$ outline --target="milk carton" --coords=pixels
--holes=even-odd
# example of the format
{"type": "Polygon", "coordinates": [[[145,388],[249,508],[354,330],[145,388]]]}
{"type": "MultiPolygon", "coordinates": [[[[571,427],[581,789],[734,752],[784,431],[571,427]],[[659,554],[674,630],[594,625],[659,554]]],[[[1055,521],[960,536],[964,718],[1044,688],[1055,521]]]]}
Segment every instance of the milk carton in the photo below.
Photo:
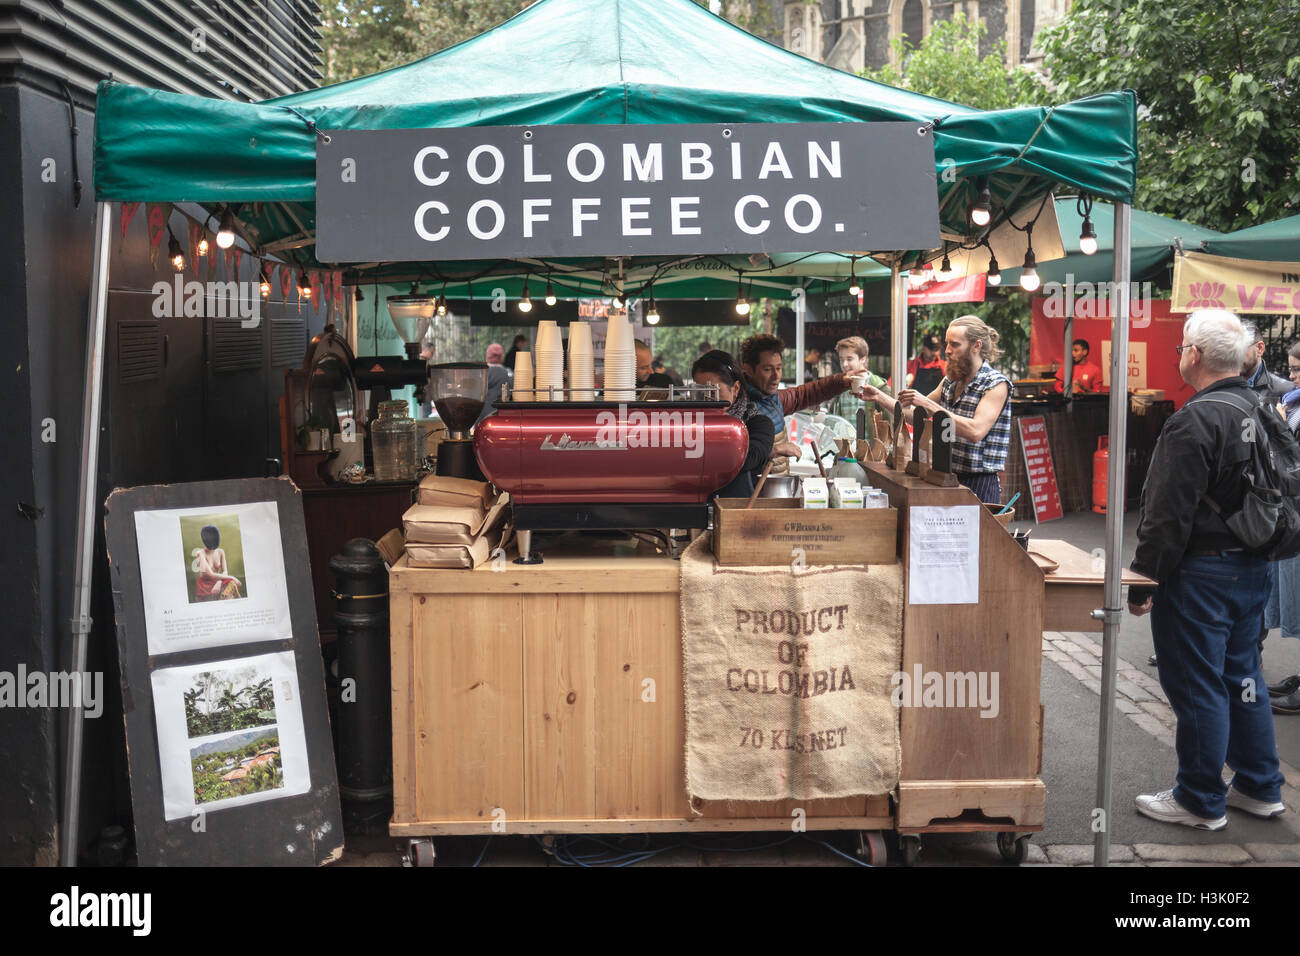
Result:
{"type": "Polygon", "coordinates": [[[802,480],[802,507],[806,509],[826,509],[829,505],[829,493],[826,479],[819,477],[809,477],[802,480]]]}
{"type": "Polygon", "coordinates": [[[837,508],[860,509],[864,508],[864,493],[860,484],[853,478],[837,477],[831,480],[830,491],[830,507],[837,508]]]}

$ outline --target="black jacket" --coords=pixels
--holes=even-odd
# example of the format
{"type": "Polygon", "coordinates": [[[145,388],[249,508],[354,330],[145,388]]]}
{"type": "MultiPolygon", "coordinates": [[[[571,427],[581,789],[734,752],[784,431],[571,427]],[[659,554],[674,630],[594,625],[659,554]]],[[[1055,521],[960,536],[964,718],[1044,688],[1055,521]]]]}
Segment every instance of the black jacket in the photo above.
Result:
{"type": "Polygon", "coordinates": [[[1253,384],[1248,385],[1268,404],[1275,404],[1280,401],[1283,396],[1293,390],[1289,380],[1269,372],[1262,358],[1255,374],[1253,384]]]}
{"type": "Polygon", "coordinates": [[[717,497],[734,498],[743,497],[747,498],[752,494],[763,469],[771,456],[775,433],[773,424],[764,412],[752,406],[750,415],[744,421],[749,437],[749,446],[746,458],[739,472],[731,482],[716,493],[717,497]]]}
{"type": "MultiPolygon", "coordinates": [[[[1243,413],[1221,402],[1189,401],[1164,424],[1157,442],[1142,491],[1137,550],[1130,568],[1162,583],[1190,551],[1238,549],[1242,546],[1217,514],[1201,498],[1208,493],[1229,514],[1239,507],[1245,492],[1243,469],[1251,454],[1243,413]]],[[[1196,398],[1232,393],[1236,402],[1253,408],[1259,400],[1240,375],[1214,383],[1197,393],[1196,398]]],[[[1145,599],[1146,591],[1133,588],[1129,599],[1133,604],[1145,599]]]]}

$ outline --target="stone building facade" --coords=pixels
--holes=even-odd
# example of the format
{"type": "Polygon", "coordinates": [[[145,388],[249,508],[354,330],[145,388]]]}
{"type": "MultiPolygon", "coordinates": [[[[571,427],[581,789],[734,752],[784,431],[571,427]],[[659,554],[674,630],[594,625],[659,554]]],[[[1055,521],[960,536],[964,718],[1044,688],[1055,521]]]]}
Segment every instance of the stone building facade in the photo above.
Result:
{"type": "Polygon", "coordinates": [[[936,22],[951,19],[955,12],[964,12],[968,19],[983,21],[988,29],[980,50],[985,56],[999,40],[1005,40],[1009,67],[1040,64],[1042,55],[1035,42],[1040,32],[1062,21],[1070,0],[812,0],[784,0],[781,21],[785,24],[781,41],[786,48],[848,72],[876,69],[895,59],[891,41],[902,34],[918,46],[936,22]]]}

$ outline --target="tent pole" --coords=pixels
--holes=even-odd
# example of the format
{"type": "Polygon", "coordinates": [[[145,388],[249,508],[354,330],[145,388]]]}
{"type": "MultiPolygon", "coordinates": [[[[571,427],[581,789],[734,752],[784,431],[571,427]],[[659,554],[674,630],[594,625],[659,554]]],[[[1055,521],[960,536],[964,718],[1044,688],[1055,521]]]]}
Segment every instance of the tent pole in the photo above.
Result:
{"type": "Polygon", "coordinates": [[[805,322],[806,318],[806,299],[807,289],[801,286],[795,300],[795,384],[800,385],[804,383],[805,370],[806,340],[805,322]]]}
{"type": "MultiPolygon", "coordinates": [[[[82,675],[86,672],[89,634],[92,622],[90,614],[96,518],[98,514],[97,487],[100,421],[104,362],[107,294],[112,216],[110,203],[100,202],[96,204],[95,235],[85,361],[76,555],[77,560],[71,624],[72,636],[71,672],[82,675]]],[[[62,827],[60,837],[60,865],[75,866],[77,862],[84,720],[81,696],[76,694],[67,718],[62,827]]]]}
{"type": "Polygon", "coordinates": [[[891,265],[891,375],[894,396],[906,386],[905,375],[907,357],[907,276],[901,269],[901,252],[891,265]]]}
{"type": "Polygon", "coordinates": [[[1118,642],[1122,614],[1121,579],[1123,568],[1123,516],[1125,499],[1128,357],[1129,352],[1131,207],[1127,204],[1115,204],[1114,224],[1113,320],[1111,356],[1108,442],[1109,450],[1106,526],[1106,546],[1103,609],[1092,611],[1093,619],[1103,621],[1103,653],[1101,673],[1101,699],[1096,807],[1101,811],[1100,821],[1095,819],[1094,866],[1107,866],[1109,853],[1109,822],[1111,818],[1111,770],[1118,642]]]}

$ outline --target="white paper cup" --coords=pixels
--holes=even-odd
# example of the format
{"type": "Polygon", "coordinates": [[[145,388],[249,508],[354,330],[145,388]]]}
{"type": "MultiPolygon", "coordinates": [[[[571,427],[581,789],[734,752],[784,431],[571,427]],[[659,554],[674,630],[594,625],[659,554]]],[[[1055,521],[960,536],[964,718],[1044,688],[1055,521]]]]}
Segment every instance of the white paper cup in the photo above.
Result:
{"type": "MultiPolygon", "coordinates": [[[[533,357],[532,353],[521,351],[516,353],[514,371],[512,381],[513,393],[522,392],[531,393],[534,380],[533,357]]],[[[515,396],[515,401],[528,401],[532,400],[531,394],[515,396]]]]}

